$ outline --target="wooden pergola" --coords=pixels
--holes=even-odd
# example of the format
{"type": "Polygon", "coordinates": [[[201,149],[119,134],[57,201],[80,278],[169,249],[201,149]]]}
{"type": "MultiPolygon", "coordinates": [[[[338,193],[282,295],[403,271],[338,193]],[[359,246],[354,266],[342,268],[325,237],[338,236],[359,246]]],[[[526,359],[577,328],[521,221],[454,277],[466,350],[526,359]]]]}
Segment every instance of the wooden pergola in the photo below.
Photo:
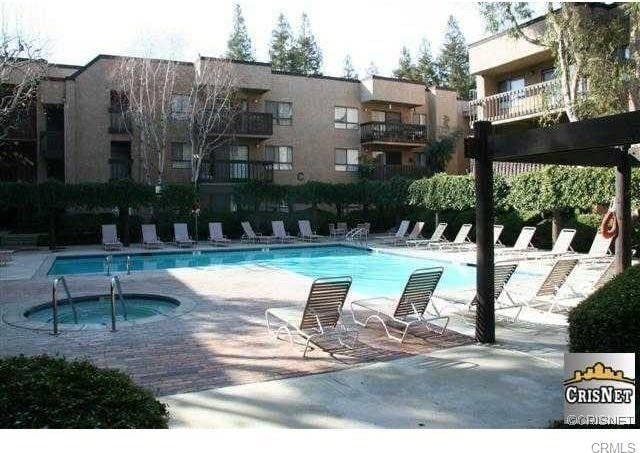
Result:
{"type": "Polygon", "coordinates": [[[485,121],[476,121],[473,126],[473,136],[465,140],[465,156],[475,160],[477,272],[477,294],[476,339],[483,343],[493,343],[495,339],[493,226],[494,222],[493,161],[607,167],[615,167],[616,174],[615,185],[616,202],[615,209],[618,225],[618,234],[615,244],[616,272],[621,272],[631,265],[631,217],[630,194],[631,167],[640,163],[629,153],[630,145],[640,143],[640,111],[626,113],[571,123],[565,123],[546,128],[532,129],[509,134],[493,134],[492,123],[485,121]]]}

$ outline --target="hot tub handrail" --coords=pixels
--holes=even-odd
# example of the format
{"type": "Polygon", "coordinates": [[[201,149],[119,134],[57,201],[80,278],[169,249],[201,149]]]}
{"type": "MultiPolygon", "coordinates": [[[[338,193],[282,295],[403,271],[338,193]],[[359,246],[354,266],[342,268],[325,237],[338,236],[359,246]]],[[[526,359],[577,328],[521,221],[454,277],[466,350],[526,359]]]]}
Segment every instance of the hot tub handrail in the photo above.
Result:
{"type": "Polygon", "coordinates": [[[58,326],[59,322],[58,315],[58,307],[57,288],[59,283],[62,283],[64,289],[66,293],[67,297],[72,309],[75,324],[79,323],[78,322],[78,317],[76,308],[72,297],[65,278],[66,277],[62,276],[55,278],[52,285],[52,299],[53,321],[53,335],[59,335],[59,330],[58,326]]]}
{"type": "Polygon", "coordinates": [[[115,288],[118,294],[119,300],[121,304],[123,313],[124,320],[128,320],[128,315],[125,300],[122,289],[121,285],[120,280],[117,276],[115,276],[111,279],[116,282],[115,283],[115,288]]]}
{"type": "Polygon", "coordinates": [[[119,285],[119,280],[117,276],[113,276],[110,281],[110,301],[111,323],[111,331],[114,332],[116,331],[116,309],[115,294],[119,285]]]}
{"type": "Polygon", "coordinates": [[[111,269],[113,257],[112,255],[107,255],[105,258],[105,260],[107,268],[107,276],[110,276],[111,274],[111,269]]]}

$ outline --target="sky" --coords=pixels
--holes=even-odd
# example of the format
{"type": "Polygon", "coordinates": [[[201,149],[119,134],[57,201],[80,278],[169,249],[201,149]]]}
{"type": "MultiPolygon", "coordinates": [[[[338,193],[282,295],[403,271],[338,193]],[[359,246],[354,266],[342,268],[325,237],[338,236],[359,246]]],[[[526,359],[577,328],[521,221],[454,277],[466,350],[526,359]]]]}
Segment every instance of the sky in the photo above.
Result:
{"type": "MultiPolygon", "coordinates": [[[[232,25],[233,0],[154,0],[113,0],[105,1],[83,0],[1,0],[4,20],[20,26],[24,31],[46,43],[46,58],[51,62],[83,65],[98,54],[151,55],[155,57],[194,61],[198,55],[219,56],[224,53],[232,25]]],[[[324,74],[341,76],[345,54],[350,54],[357,73],[363,77],[371,61],[375,62],[380,74],[389,76],[396,66],[402,46],[407,46],[415,57],[422,38],[429,38],[435,55],[441,45],[449,14],[457,17],[468,43],[485,37],[484,26],[474,2],[454,2],[419,0],[385,1],[337,0],[238,0],[252,39],[258,61],[268,61],[268,48],[277,17],[283,11],[296,33],[302,12],[306,12],[324,58],[322,70],[324,74]]]]}

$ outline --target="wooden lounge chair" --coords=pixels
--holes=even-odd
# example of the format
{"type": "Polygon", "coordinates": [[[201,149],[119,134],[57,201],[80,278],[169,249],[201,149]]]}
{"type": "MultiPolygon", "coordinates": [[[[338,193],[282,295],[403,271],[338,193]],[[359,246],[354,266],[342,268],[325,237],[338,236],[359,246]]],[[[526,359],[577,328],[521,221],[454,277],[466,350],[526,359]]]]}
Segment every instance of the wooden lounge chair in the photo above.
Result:
{"type": "Polygon", "coordinates": [[[298,222],[299,234],[299,238],[303,240],[310,241],[314,241],[326,239],[326,236],[319,235],[312,231],[310,222],[307,220],[299,220],[298,222]]]}
{"type": "Polygon", "coordinates": [[[449,321],[449,317],[441,315],[433,305],[428,304],[444,271],[443,267],[436,267],[415,270],[410,276],[399,299],[396,300],[384,297],[355,301],[351,303],[351,311],[354,322],[361,326],[366,327],[371,320],[377,320],[382,324],[388,337],[399,342],[403,342],[410,327],[416,324],[422,324],[432,331],[431,322],[443,320],[445,324],[439,328],[438,334],[444,334],[449,321]],[[391,333],[387,323],[394,323],[402,326],[402,336],[397,336],[391,333]],[[358,320],[354,308],[366,313],[364,321],[358,320]],[[430,305],[435,313],[427,313],[430,305]]]}
{"type": "Polygon", "coordinates": [[[254,242],[269,243],[274,242],[275,238],[272,236],[267,236],[260,234],[256,234],[252,228],[251,224],[247,221],[240,222],[244,232],[240,242],[251,242],[256,243],[254,242]]]}
{"type": "Polygon", "coordinates": [[[192,247],[195,245],[195,241],[191,239],[191,238],[188,232],[188,228],[186,223],[174,223],[174,242],[176,246],[180,248],[185,247],[192,247]]]}
{"type": "Polygon", "coordinates": [[[443,235],[447,227],[447,223],[439,223],[433,233],[431,237],[427,239],[426,238],[420,239],[416,238],[407,240],[406,243],[407,246],[414,246],[427,245],[440,242],[444,240],[443,235]]]}
{"type": "Polygon", "coordinates": [[[273,236],[278,240],[282,242],[291,242],[295,240],[295,237],[288,234],[285,229],[283,221],[272,221],[272,226],[273,236]]]}
{"type": "Polygon", "coordinates": [[[233,242],[223,234],[222,225],[220,222],[211,222],[208,224],[209,230],[209,243],[212,245],[227,245],[233,242]]]}
{"type": "Polygon", "coordinates": [[[106,225],[102,225],[102,245],[106,251],[118,250],[122,249],[123,245],[119,239],[117,233],[116,224],[108,224],[106,225]]]}
{"type": "MultiPolygon", "coordinates": [[[[517,264],[515,263],[496,265],[494,271],[494,309],[496,312],[504,310],[516,310],[515,314],[512,318],[513,323],[517,321],[525,304],[516,301],[506,289],[507,284],[517,269],[517,264]],[[500,296],[504,294],[505,298],[501,299],[500,296]]],[[[467,308],[470,310],[477,306],[478,302],[477,292],[473,299],[467,304],[467,308]]]]}
{"type": "Polygon", "coordinates": [[[164,243],[158,239],[156,228],[156,224],[144,224],[141,226],[142,232],[142,244],[143,248],[160,248],[164,246],[164,243]]]}
{"type": "Polygon", "coordinates": [[[320,278],[313,281],[304,309],[295,307],[287,308],[271,308],[266,310],[265,317],[268,331],[279,340],[281,334],[286,333],[292,346],[294,345],[293,335],[296,334],[303,338],[305,342],[303,357],[306,357],[307,351],[317,344],[317,340],[336,336],[341,345],[351,349],[357,338],[357,332],[351,331],[342,323],[341,318],[343,306],[348,294],[352,281],[351,277],[337,277],[333,278],[320,278]],[[345,340],[348,336],[352,337],[351,345],[345,340]]]}

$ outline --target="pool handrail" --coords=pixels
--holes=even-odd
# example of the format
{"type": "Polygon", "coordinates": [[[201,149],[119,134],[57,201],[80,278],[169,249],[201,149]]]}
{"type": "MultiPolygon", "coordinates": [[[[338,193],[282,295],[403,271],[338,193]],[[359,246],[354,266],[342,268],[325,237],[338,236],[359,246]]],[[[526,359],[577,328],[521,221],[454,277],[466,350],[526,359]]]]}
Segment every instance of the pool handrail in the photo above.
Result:
{"type": "Polygon", "coordinates": [[[58,310],[57,289],[58,283],[62,283],[62,284],[67,296],[67,298],[72,308],[73,315],[75,325],[78,322],[77,311],[72,297],[69,290],[66,280],[65,276],[61,276],[53,280],[52,289],[52,299],[53,321],[53,335],[59,335],[59,329],[58,310]]]}

